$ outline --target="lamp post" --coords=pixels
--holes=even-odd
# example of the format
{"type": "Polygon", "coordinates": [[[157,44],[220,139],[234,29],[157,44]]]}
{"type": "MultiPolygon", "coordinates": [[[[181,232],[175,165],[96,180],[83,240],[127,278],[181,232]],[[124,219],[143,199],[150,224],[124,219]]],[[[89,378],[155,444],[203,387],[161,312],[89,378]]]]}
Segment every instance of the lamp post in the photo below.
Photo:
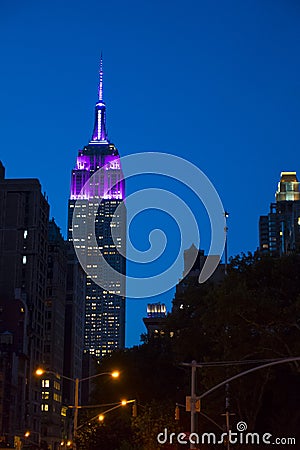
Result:
{"type": "Polygon", "coordinates": [[[27,430],[24,434],[25,442],[29,442],[33,444],[37,444],[35,443],[37,442],[31,439],[30,438],[32,434],[37,435],[38,440],[38,444],[40,447],[41,441],[41,436],[40,432],[35,431],[31,430],[27,430]]]}
{"type": "Polygon", "coordinates": [[[78,409],[80,408],[79,403],[79,386],[81,382],[96,378],[105,375],[109,375],[113,378],[118,378],[120,374],[119,371],[105,372],[97,374],[87,377],[79,379],[78,377],[73,379],[64,375],[61,375],[51,371],[38,368],[35,372],[36,376],[41,376],[44,374],[50,374],[57,375],[62,378],[70,381],[74,382],[74,411],[73,434],[73,449],[76,450],[76,439],[78,424],[78,409]]]}
{"type": "MultiPolygon", "coordinates": [[[[131,403],[135,404],[136,403],[136,399],[131,399],[133,400],[122,400],[116,404],[114,404],[114,406],[104,411],[99,414],[99,413],[93,417],[89,419],[88,420],[87,422],[79,426],[78,426],[77,430],[78,430],[85,426],[86,424],[92,422],[90,421],[98,420],[99,422],[103,422],[106,414],[121,407],[123,407],[131,403]]],[[[100,405],[94,405],[97,406],[102,406],[100,405]]]]}

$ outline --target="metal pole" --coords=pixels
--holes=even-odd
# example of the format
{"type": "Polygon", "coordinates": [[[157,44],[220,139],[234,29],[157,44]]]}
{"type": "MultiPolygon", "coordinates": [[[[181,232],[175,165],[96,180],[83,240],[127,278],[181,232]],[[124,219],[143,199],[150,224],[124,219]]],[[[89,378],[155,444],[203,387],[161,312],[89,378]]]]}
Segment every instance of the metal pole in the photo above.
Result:
{"type": "MultiPolygon", "coordinates": [[[[197,362],[194,360],[192,361],[191,376],[191,433],[195,433],[195,413],[196,393],[196,366],[197,362]]],[[[190,445],[190,449],[195,449],[195,445],[191,441],[190,445]]]]}
{"type": "Polygon", "coordinates": [[[227,447],[226,445],[227,450],[230,450],[229,432],[230,428],[229,417],[230,415],[228,409],[226,412],[226,424],[227,440],[227,447]]]}
{"type": "Polygon", "coordinates": [[[205,397],[213,392],[219,388],[236,379],[253,372],[259,370],[277,365],[296,361],[300,361],[300,357],[296,357],[291,357],[282,359],[278,361],[274,361],[270,363],[264,364],[253,368],[242,372],[228,379],[227,379],[216,385],[207,391],[200,395],[200,399],[204,398],[205,397]]]}
{"type": "Polygon", "coordinates": [[[226,400],[225,407],[226,415],[225,413],[226,419],[226,423],[227,441],[227,447],[226,445],[227,450],[230,450],[229,432],[230,430],[230,423],[229,418],[230,420],[229,405],[230,407],[229,400],[229,383],[227,383],[226,386],[226,400]]]}
{"type": "Polygon", "coordinates": [[[227,220],[229,215],[228,212],[225,211],[224,213],[225,221],[224,234],[225,232],[225,274],[227,277],[228,269],[227,271],[228,267],[228,233],[227,220]]]}
{"type": "Polygon", "coordinates": [[[74,419],[73,438],[73,449],[76,450],[76,439],[78,420],[78,415],[79,397],[79,380],[77,377],[75,380],[75,388],[74,407],[74,419]]]}

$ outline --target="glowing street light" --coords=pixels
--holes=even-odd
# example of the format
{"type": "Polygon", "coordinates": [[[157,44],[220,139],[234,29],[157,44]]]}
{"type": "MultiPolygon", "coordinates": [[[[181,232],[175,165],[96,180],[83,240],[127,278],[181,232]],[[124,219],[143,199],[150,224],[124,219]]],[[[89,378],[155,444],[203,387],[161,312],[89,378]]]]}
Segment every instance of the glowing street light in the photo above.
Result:
{"type": "MultiPolygon", "coordinates": [[[[110,412],[127,405],[131,403],[133,403],[133,408],[134,406],[133,413],[133,417],[137,417],[136,410],[136,399],[127,400],[123,399],[112,407],[104,411],[100,414],[99,413],[95,416],[89,419],[88,423],[93,422],[91,421],[98,420],[99,422],[103,422],[105,420],[105,416],[110,412]]],[[[86,426],[87,422],[78,427],[78,430],[85,426],[86,426]]],[[[95,405],[98,406],[105,406],[103,405],[95,405]]]]}
{"type": "MultiPolygon", "coordinates": [[[[35,375],[41,376],[47,373],[50,374],[59,375],[61,378],[66,379],[75,383],[74,394],[74,412],[73,435],[73,449],[76,450],[76,440],[75,442],[77,432],[78,424],[78,419],[79,399],[79,383],[96,378],[103,375],[109,375],[115,379],[119,378],[120,372],[116,370],[110,372],[106,372],[100,373],[87,377],[81,379],[77,378],[73,379],[66,376],[58,374],[52,371],[46,370],[39,368],[35,371],[35,375]]],[[[99,419],[100,421],[104,420],[104,416],[100,414],[99,419]],[[103,416],[103,419],[100,419],[100,416],[103,416]]]]}

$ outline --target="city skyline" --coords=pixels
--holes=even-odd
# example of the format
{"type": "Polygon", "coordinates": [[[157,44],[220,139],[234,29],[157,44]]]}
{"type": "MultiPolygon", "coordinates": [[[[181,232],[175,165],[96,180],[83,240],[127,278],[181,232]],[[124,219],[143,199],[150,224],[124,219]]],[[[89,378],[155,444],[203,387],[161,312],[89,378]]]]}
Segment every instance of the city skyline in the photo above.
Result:
{"type": "MultiPolygon", "coordinates": [[[[109,134],[123,155],[143,151],[164,151],[184,157],[199,166],[214,183],[229,214],[229,255],[255,250],[258,245],[258,219],[274,198],[277,182],[281,171],[299,171],[296,158],[299,140],[298,126],[300,95],[298,76],[300,67],[297,55],[299,39],[299,6],[289,3],[231,2],[226,6],[219,1],[214,5],[188,3],[183,11],[178,2],[160,5],[159,14],[151,5],[135,8],[135,2],[126,7],[119,2],[116,7],[100,5],[92,1],[84,10],[77,1],[62,7],[55,3],[48,9],[34,1],[14,11],[10,5],[3,6],[1,51],[3,55],[1,131],[2,148],[0,157],[6,169],[8,178],[38,178],[49,197],[51,212],[66,237],[66,204],[69,188],[69,170],[74,164],[74,150],[83,146],[90,134],[100,53],[102,48],[105,58],[106,96],[109,107],[109,134]],[[99,16],[102,24],[113,23],[113,29],[98,25],[99,16]],[[56,34],[51,32],[56,23],[56,34]],[[16,142],[22,136],[22,145],[16,142]]],[[[141,318],[145,315],[147,302],[132,302],[127,318],[139,325],[133,336],[127,336],[127,345],[138,342],[138,336],[144,329],[141,318]]],[[[170,294],[166,301],[170,307],[170,294]]]]}

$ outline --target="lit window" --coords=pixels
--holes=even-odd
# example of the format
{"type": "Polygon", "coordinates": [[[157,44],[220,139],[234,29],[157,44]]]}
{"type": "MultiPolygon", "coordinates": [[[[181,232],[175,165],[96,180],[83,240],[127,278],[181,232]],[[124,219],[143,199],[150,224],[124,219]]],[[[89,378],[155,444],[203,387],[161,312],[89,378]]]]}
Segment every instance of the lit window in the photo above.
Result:
{"type": "Polygon", "coordinates": [[[48,379],[44,379],[46,380],[42,380],[42,387],[49,387],[50,385],[50,380],[48,379]]]}
{"type": "Polygon", "coordinates": [[[67,411],[67,407],[63,406],[61,409],[61,415],[65,417],[66,417],[67,411]]]}
{"type": "Polygon", "coordinates": [[[24,254],[23,259],[23,264],[26,264],[27,260],[27,258],[24,254]]]}
{"type": "Polygon", "coordinates": [[[61,396],[59,394],[55,393],[53,395],[53,399],[58,402],[61,402],[61,396]]]}
{"type": "Polygon", "coordinates": [[[25,239],[26,239],[28,234],[28,231],[26,230],[24,230],[24,236],[23,234],[24,238],[25,239]]]}

